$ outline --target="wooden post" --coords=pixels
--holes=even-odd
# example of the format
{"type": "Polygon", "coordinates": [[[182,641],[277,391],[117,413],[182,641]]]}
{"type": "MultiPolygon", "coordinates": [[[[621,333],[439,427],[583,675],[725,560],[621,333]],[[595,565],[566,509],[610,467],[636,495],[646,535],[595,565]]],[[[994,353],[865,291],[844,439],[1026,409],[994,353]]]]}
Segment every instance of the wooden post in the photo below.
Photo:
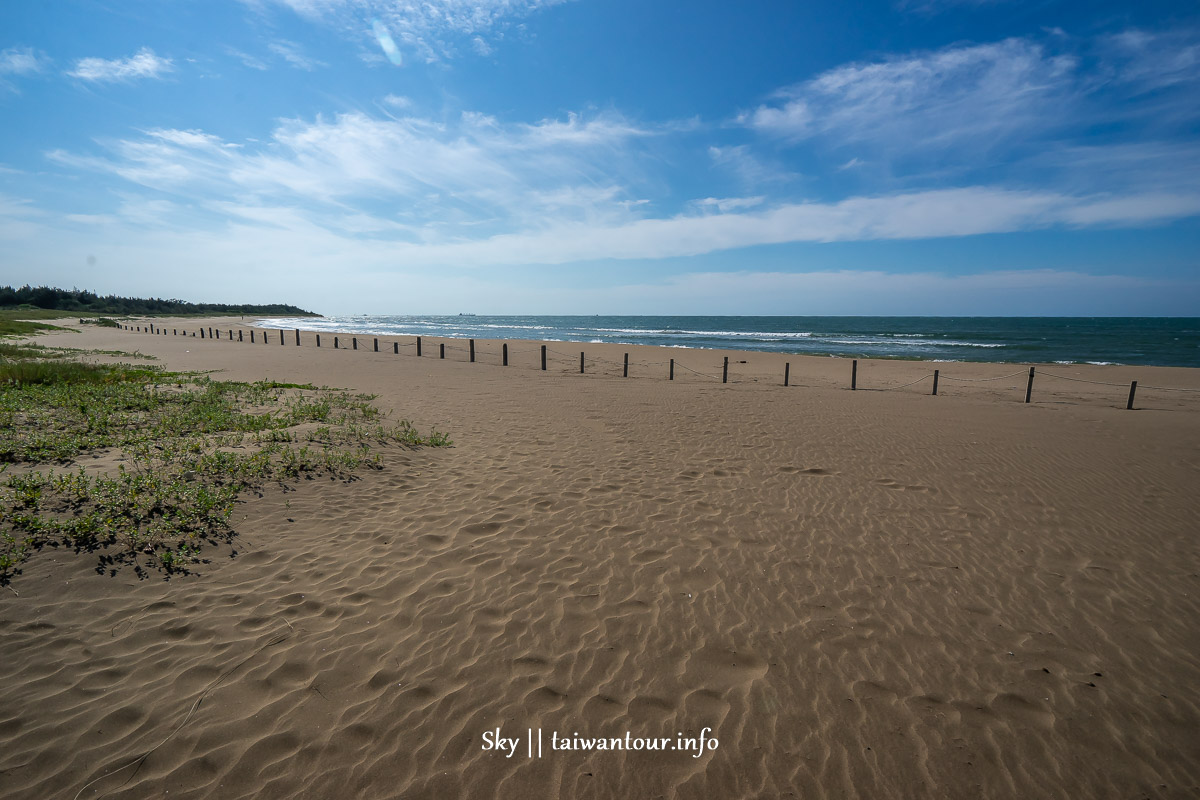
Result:
{"type": "Polygon", "coordinates": [[[281,346],[285,346],[285,338],[283,329],[280,329],[279,333],[280,337],[280,342],[281,346]]]}
{"type": "Polygon", "coordinates": [[[723,366],[722,384],[727,383],[728,371],[728,357],[724,357],[723,366]]]}
{"type": "Polygon", "coordinates": [[[357,350],[357,337],[352,337],[352,348],[353,350],[357,350]]]}
{"type": "Polygon", "coordinates": [[[338,349],[339,347],[339,337],[335,335],[334,340],[334,349],[338,349]]]}
{"type": "Polygon", "coordinates": [[[300,330],[295,328],[295,344],[298,348],[300,345],[300,330]]]}
{"type": "Polygon", "coordinates": [[[940,370],[935,369],[933,377],[933,384],[932,395],[936,396],[938,392],[938,387],[940,370]]]}
{"type": "Polygon", "coordinates": [[[469,343],[469,359],[470,363],[475,363],[475,340],[470,338],[469,343]]]}
{"type": "MultiPolygon", "coordinates": [[[[255,342],[255,331],[251,329],[250,334],[250,342],[253,343],[255,342]]],[[[201,338],[203,338],[203,329],[201,329],[201,338]]]]}
{"type": "Polygon", "coordinates": [[[541,347],[541,370],[546,372],[547,366],[547,347],[543,344],[541,347]]]}
{"type": "Polygon", "coordinates": [[[211,326],[208,330],[209,337],[212,338],[212,336],[213,332],[211,326]]]}
{"type": "Polygon", "coordinates": [[[175,336],[177,336],[177,329],[173,329],[172,335],[175,336]]]}
{"type": "Polygon", "coordinates": [[[784,384],[783,382],[784,387],[788,387],[790,378],[790,362],[786,362],[785,365],[784,384]]]}
{"type": "Polygon", "coordinates": [[[852,364],[851,390],[856,390],[857,366],[857,359],[853,359],[852,364]]]}
{"type": "Polygon", "coordinates": [[[445,360],[445,343],[439,343],[439,358],[445,360]]]}
{"type": "Polygon", "coordinates": [[[628,353],[625,352],[623,362],[623,377],[628,377],[628,353]]]}
{"type": "Polygon", "coordinates": [[[232,331],[233,330],[229,330],[228,333],[228,338],[231,342],[233,338],[232,331]]]}
{"type": "Polygon", "coordinates": [[[1027,389],[1024,403],[1029,404],[1031,400],[1031,395],[1035,372],[1035,368],[1031,366],[1029,370],[1027,389]]]}
{"type": "Polygon", "coordinates": [[[315,334],[315,337],[316,347],[320,348],[319,347],[321,346],[320,341],[320,334],[318,333],[319,334],[315,334]]]}
{"type": "Polygon", "coordinates": [[[217,329],[215,333],[215,338],[219,340],[219,329],[217,329]]]}
{"type": "Polygon", "coordinates": [[[508,366],[508,345],[505,341],[502,346],[502,366],[508,366]]]}
{"type": "Polygon", "coordinates": [[[669,364],[669,380],[673,382],[674,375],[675,361],[672,357],[669,364]]]}
{"type": "Polygon", "coordinates": [[[416,354],[419,358],[422,354],[422,339],[419,335],[416,338],[416,354]]]}
{"type": "Polygon", "coordinates": [[[1137,385],[1137,381],[1135,380],[1131,382],[1127,405],[1127,410],[1133,410],[1135,396],[1137,385]]]}
{"type": "Polygon", "coordinates": [[[239,343],[244,341],[243,336],[243,331],[239,329],[238,334],[238,339],[239,343]]]}
{"type": "Polygon", "coordinates": [[[580,356],[580,374],[585,374],[585,355],[584,351],[581,351],[580,356]]]}
{"type": "Polygon", "coordinates": [[[374,336],[373,341],[373,352],[378,352],[379,350],[379,345],[378,338],[374,336]]]}
{"type": "Polygon", "coordinates": [[[393,352],[394,354],[398,354],[398,342],[394,342],[393,345],[393,352]]]}

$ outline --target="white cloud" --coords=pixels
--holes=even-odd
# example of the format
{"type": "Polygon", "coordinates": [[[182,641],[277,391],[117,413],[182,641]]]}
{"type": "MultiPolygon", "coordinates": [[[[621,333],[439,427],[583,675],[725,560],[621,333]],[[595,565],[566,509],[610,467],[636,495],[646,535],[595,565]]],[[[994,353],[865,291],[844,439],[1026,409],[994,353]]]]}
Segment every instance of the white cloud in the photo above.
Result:
{"type": "Polygon", "coordinates": [[[410,98],[393,94],[388,94],[383,98],[382,102],[393,108],[402,110],[412,106],[412,101],[410,98]]]}
{"type": "Polygon", "coordinates": [[[958,47],[874,63],[843,66],[828,71],[811,80],[779,91],[775,102],[741,115],[739,121],[759,132],[794,141],[823,135],[839,142],[903,143],[907,146],[934,150],[964,144],[977,151],[996,139],[1034,126],[1042,128],[1063,118],[1076,63],[1073,57],[1048,55],[1039,44],[1013,38],[997,43],[958,47]]]}
{"type": "Polygon", "coordinates": [[[767,244],[954,237],[1068,226],[1135,226],[1200,215],[1200,192],[1173,195],[1153,194],[1115,198],[1104,196],[1071,197],[1051,192],[1023,192],[983,187],[929,191],[881,197],[856,197],[834,203],[792,203],[757,212],[691,215],[638,220],[615,225],[577,223],[561,224],[530,232],[502,234],[466,242],[430,242],[417,245],[396,244],[395,254],[405,263],[433,266],[486,266],[532,264],[561,264],[598,259],[657,259],[691,256],[767,244]]]}
{"type": "MultiPolygon", "coordinates": [[[[479,113],[465,113],[453,124],[416,117],[376,118],[358,112],[310,121],[284,121],[265,145],[234,144],[203,131],[162,129],[110,144],[107,158],[52,150],[46,155],[59,165],[108,172],[204,207],[203,224],[236,218],[239,224],[329,230],[336,236],[378,237],[400,263],[436,267],[571,263],[601,258],[650,259],[691,256],[766,244],[950,237],[1063,227],[1151,225],[1200,214],[1200,192],[1184,179],[1162,184],[1122,182],[1120,174],[1078,191],[1015,189],[983,184],[951,189],[905,191],[820,202],[773,200],[762,194],[701,198],[677,204],[682,213],[663,213],[637,191],[638,181],[646,181],[656,159],[639,146],[656,138],[654,131],[611,113],[513,125],[479,113]]],[[[1103,151],[1081,151],[1074,156],[1083,164],[1105,157],[1103,151]]],[[[713,159],[733,158],[729,152],[714,149],[713,159]]]]}
{"type": "MultiPolygon", "coordinates": [[[[389,214],[410,229],[447,230],[456,227],[471,235],[546,224],[550,220],[628,220],[636,198],[617,178],[624,171],[633,183],[643,179],[649,167],[626,144],[653,134],[612,113],[530,124],[506,125],[484,114],[465,113],[455,125],[416,117],[376,118],[358,112],[312,121],[291,120],[280,124],[267,145],[237,145],[201,131],[153,130],[143,136],[109,143],[105,157],[52,150],[46,156],[61,166],[112,173],[128,181],[191,198],[255,200],[252,205],[292,205],[308,209],[355,208],[371,215],[389,214]]],[[[404,106],[403,99],[393,98],[391,105],[404,106]]]]}
{"type": "Polygon", "coordinates": [[[694,205],[700,209],[707,212],[717,211],[723,213],[760,206],[767,200],[763,195],[753,197],[719,198],[710,197],[695,201],[694,205]]]}
{"type": "Polygon", "coordinates": [[[157,57],[152,50],[144,47],[131,57],[108,60],[99,58],[84,58],[77,61],[74,69],[65,74],[84,80],[114,82],[143,78],[158,78],[173,70],[172,59],[157,57]]]}

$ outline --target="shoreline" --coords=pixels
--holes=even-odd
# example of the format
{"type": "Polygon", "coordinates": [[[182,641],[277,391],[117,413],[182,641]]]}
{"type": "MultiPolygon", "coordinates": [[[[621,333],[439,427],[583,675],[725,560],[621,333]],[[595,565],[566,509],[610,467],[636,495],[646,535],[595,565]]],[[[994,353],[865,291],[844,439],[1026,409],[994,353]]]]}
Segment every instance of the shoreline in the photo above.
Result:
{"type": "MultiPolygon", "coordinates": [[[[676,363],[674,383],[721,383],[725,359],[730,360],[726,388],[783,386],[786,371],[789,388],[849,388],[853,376],[858,391],[900,391],[913,394],[931,394],[934,370],[938,371],[938,394],[1004,402],[1023,401],[1028,374],[1011,374],[1014,368],[1036,370],[1031,403],[1074,402],[1126,409],[1131,382],[1138,381],[1134,409],[1200,411],[1200,368],[1107,364],[1062,364],[1046,362],[948,361],[788,354],[753,350],[693,348],[644,344],[568,343],[531,339],[475,339],[477,366],[502,364],[504,344],[508,344],[510,368],[540,370],[540,346],[547,346],[547,372],[580,377],[624,377],[623,356],[629,353],[629,379],[669,380],[671,359],[676,363]],[[579,352],[586,353],[585,374],[578,376],[579,352]]],[[[468,337],[329,333],[300,328],[300,351],[348,352],[382,359],[415,355],[417,337],[422,340],[422,358],[440,362],[440,345],[446,345],[446,362],[468,362],[468,337]]],[[[264,327],[234,317],[208,318],[147,318],[143,321],[166,330],[166,340],[211,327],[222,337],[206,344],[226,345],[229,332],[243,331],[243,345],[249,345],[249,330],[256,331],[255,342],[261,345],[263,333],[277,349],[280,334],[284,339],[283,351],[295,351],[295,328],[264,327]]],[[[121,334],[145,335],[122,330],[121,334]]],[[[136,329],[137,319],[127,324],[136,329]]]]}
{"type": "MultiPolygon", "coordinates": [[[[512,339],[584,344],[641,344],[685,349],[740,350],[781,354],[943,362],[1038,363],[1149,366],[1185,366],[1200,368],[1200,318],[1121,318],[803,317],[693,317],[647,316],[585,317],[573,316],[506,316],[466,318],[429,315],[329,317],[300,327],[321,332],[387,336],[436,336],[445,338],[512,339]]],[[[268,328],[293,329],[300,320],[282,317],[256,317],[256,324],[268,328]]]]}

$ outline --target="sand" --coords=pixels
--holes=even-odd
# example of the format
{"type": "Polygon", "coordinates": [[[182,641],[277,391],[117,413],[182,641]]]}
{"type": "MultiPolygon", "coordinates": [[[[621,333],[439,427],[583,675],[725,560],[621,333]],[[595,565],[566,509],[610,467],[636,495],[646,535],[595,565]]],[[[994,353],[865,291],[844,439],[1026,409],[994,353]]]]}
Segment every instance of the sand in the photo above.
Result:
{"type": "Polygon", "coordinates": [[[1026,366],[861,361],[854,393],[847,359],[555,343],[544,374],[537,343],[511,342],[511,367],[499,367],[499,342],[478,342],[478,363],[468,363],[460,340],[439,360],[439,339],[426,339],[419,360],[408,336],[395,356],[389,339],[330,342],[227,341],[238,320],[204,322],[223,331],[219,341],[169,335],[197,321],[165,320],[166,337],[94,328],[39,338],[47,343],[148,352],[173,369],[217,369],[230,379],[307,381],[375,393],[394,414],[452,434],[453,449],[384,450],[387,467],[350,484],[324,479],[246,499],[235,514],[239,539],[193,575],[166,580],[96,574],[96,557],[51,550],[35,555],[0,601],[0,797],[79,797],[344,798],[659,798],[1174,798],[1200,795],[1200,394],[1139,389],[1135,411],[1125,410],[1129,384],[1200,388],[1197,370],[1038,365],[1031,404],[1025,405],[1026,366]],[[698,738],[706,728],[715,750],[552,751],[550,736],[698,738]],[[496,728],[519,743],[512,757],[484,746],[496,728]],[[924,381],[889,392],[938,368],[946,376],[1000,381],[924,381]],[[607,359],[578,374],[578,350],[607,359]],[[725,355],[731,383],[719,383],[725,355]],[[620,377],[626,349],[631,378],[620,377]]]}

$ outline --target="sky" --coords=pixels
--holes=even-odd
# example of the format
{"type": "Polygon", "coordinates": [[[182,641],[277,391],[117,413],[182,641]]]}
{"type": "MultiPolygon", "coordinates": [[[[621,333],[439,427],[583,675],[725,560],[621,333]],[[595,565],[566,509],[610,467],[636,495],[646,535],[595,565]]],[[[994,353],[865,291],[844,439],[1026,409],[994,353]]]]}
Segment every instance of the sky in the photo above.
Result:
{"type": "Polygon", "coordinates": [[[654,0],[59,0],[0,4],[0,284],[78,287],[99,292],[227,303],[282,302],[329,314],[780,314],[1200,316],[1200,3],[1055,0],[889,0],[878,2],[661,2],[654,0]]]}

